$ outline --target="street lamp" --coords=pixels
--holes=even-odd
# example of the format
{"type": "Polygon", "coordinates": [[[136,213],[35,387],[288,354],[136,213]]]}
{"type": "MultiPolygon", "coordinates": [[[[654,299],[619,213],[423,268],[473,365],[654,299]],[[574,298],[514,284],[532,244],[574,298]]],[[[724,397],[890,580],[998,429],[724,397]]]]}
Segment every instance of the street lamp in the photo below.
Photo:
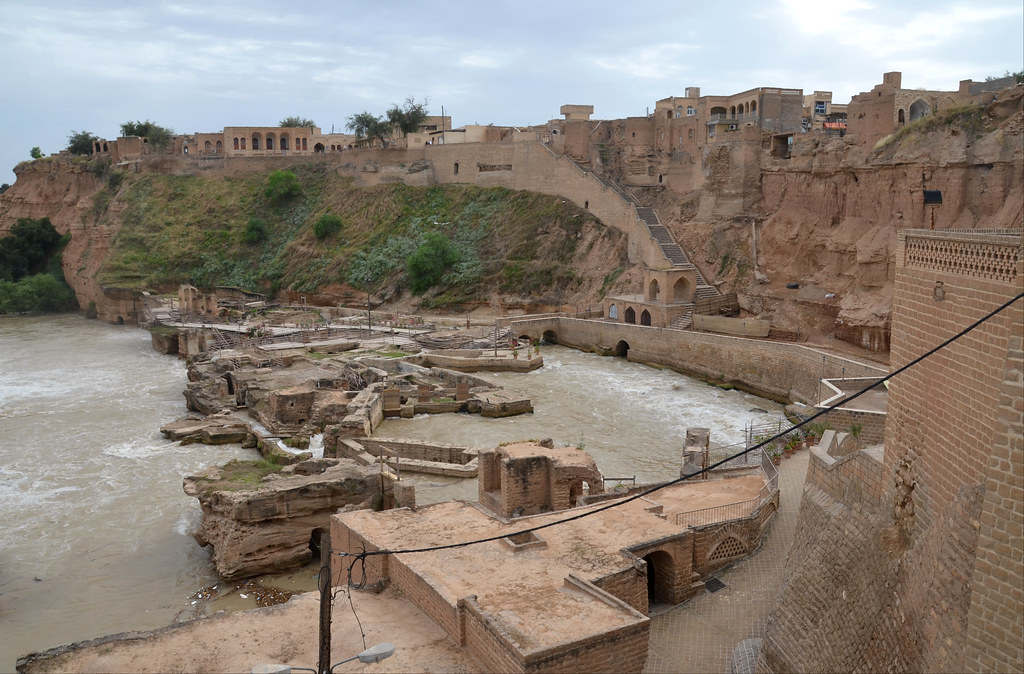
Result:
{"type": "Polygon", "coordinates": [[[372,277],[368,276],[365,279],[367,291],[367,302],[368,324],[368,337],[372,336],[372,322],[370,298],[370,286],[372,281],[372,277]]]}
{"type": "Polygon", "coordinates": [[[376,663],[393,655],[395,651],[395,645],[386,642],[378,644],[367,649],[357,655],[338,662],[331,666],[329,672],[333,672],[334,668],[340,665],[357,659],[362,663],[376,663]]]}
{"type": "MultiPolygon", "coordinates": [[[[363,664],[376,663],[391,656],[395,653],[395,645],[385,642],[371,647],[354,656],[338,662],[331,666],[328,672],[333,672],[334,668],[357,659],[363,664]]],[[[290,674],[294,671],[312,672],[316,674],[317,669],[281,664],[258,664],[251,669],[251,674],[290,674]]]]}

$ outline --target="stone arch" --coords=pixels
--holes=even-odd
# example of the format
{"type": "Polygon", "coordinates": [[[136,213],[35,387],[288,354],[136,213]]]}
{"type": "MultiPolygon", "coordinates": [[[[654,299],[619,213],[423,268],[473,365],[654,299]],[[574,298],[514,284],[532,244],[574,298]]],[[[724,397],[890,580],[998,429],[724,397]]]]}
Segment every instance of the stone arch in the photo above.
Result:
{"type": "Polygon", "coordinates": [[[558,344],[557,334],[552,330],[545,330],[542,335],[542,341],[551,344],[558,344]]]}
{"type": "Polygon", "coordinates": [[[660,294],[660,285],[657,279],[651,279],[648,288],[647,299],[651,301],[658,301],[660,294]]]}
{"type": "Polygon", "coordinates": [[[632,324],[636,324],[636,312],[634,308],[630,306],[626,308],[624,315],[624,322],[632,324]]]}
{"type": "Polygon", "coordinates": [[[239,150],[239,138],[234,136],[233,141],[233,149],[235,150],[239,150]]]}
{"type": "Polygon", "coordinates": [[[251,142],[252,150],[256,151],[260,150],[260,138],[257,134],[253,134],[251,138],[251,142]]]}
{"type": "Polygon", "coordinates": [[[751,101],[749,105],[749,110],[751,114],[755,113],[757,108],[756,107],[756,101],[751,101]]]}
{"type": "Polygon", "coordinates": [[[669,119],[671,119],[674,117],[673,110],[669,109],[667,110],[666,111],[667,115],[665,116],[669,119]]]}
{"type": "Polygon", "coordinates": [[[271,151],[275,149],[275,135],[272,133],[268,133],[265,138],[265,148],[267,151],[271,151]]]}
{"type": "Polygon", "coordinates": [[[614,320],[618,320],[618,307],[613,303],[609,306],[608,313],[608,318],[614,320]]]}
{"type": "Polygon", "coordinates": [[[741,103],[737,108],[737,112],[740,117],[744,114],[744,104],[741,103]]]}
{"type": "Polygon", "coordinates": [[[575,479],[570,483],[568,491],[569,497],[568,505],[570,509],[584,504],[581,499],[585,498],[585,495],[592,492],[591,485],[586,481],[582,479],[575,479]]]}
{"type": "Polygon", "coordinates": [[[909,109],[909,121],[913,122],[931,114],[931,106],[924,99],[918,99],[912,103],[909,109]]]}
{"type": "Polygon", "coordinates": [[[215,150],[218,154],[222,153],[223,149],[223,142],[219,140],[217,140],[215,146],[215,150]]]}
{"type": "Polygon", "coordinates": [[[720,115],[725,116],[727,112],[726,108],[721,106],[716,106],[711,109],[709,114],[712,116],[716,115],[720,115]]]}
{"type": "Polygon", "coordinates": [[[626,358],[628,354],[630,347],[629,343],[624,340],[620,340],[614,347],[614,355],[620,357],[626,358]]]}
{"type": "Polygon", "coordinates": [[[672,295],[672,299],[677,301],[682,300],[689,301],[688,291],[690,286],[688,279],[684,276],[677,279],[673,287],[672,295]]]}
{"type": "Polygon", "coordinates": [[[247,138],[244,137],[240,138],[240,149],[242,150],[246,150],[246,139],[247,138]]]}
{"type": "Polygon", "coordinates": [[[905,116],[905,112],[902,108],[898,110],[897,119],[898,124],[902,125],[906,122],[905,116]]]}
{"type": "Polygon", "coordinates": [[[645,556],[648,594],[648,603],[649,607],[656,604],[675,604],[674,580],[676,575],[675,562],[671,554],[663,550],[656,550],[645,556]]]}
{"type": "Polygon", "coordinates": [[[641,314],[640,320],[640,324],[644,326],[652,326],[652,320],[651,313],[646,309],[644,309],[641,314]]]}
{"type": "Polygon", "coordinates": [[[212,153],[213,147],[212,143],[208,140],[204,142],[204,153],[208,154],[212,153]]]}
{"type": "Polygon", "coordinates": [[[317,153],[324,153],[325,151],[325,146],[321,143],[316,143],[314,146],[314,152],[317,153]]]}
{"type": "Polygon", "coordinates": [[[287,134],[282,133],[280,140],[280,150],[289,150],[290,140],[287,134]]]}
{"type": "Polygon", "coordinates": [[[707,558],[708,565],[736,558],[747,554],[747,546],[739,537],[730,534],[722,538],[709,552],[707,558]]]}

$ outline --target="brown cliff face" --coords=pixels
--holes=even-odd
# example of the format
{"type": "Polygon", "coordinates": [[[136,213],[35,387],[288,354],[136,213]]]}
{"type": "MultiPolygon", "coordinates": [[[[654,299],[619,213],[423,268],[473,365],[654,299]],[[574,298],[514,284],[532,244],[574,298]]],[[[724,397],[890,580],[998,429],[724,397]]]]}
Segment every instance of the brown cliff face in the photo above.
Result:
{"type": "Polygon", "coordinates": [[[20,164],[15,170],[17,177],[15,184],[0,196],[0,236],[6,234],[19,218],[49,218],[58,232],[72,236],[62,255],[62,266],[66,280],[75,292],[79,305],[84,308],[95,301],[98,317],[111,322],[123,322],[131,319],[132,294],[119,293],[116,289],[103,289],[94,278],[107,256],[110,245],[121,224],[115,219],[100,217],[116,208],[104,196],[113,190],[107,179],[101,178],[105,166],[97,161],[84,158],[49,158],[20,164]]]}

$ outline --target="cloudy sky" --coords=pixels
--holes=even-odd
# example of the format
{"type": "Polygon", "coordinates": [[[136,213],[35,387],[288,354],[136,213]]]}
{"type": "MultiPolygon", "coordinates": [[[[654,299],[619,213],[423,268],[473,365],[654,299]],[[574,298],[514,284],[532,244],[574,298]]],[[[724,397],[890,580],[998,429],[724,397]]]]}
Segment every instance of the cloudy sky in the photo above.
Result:
{"type": "Polygon", "coordinates": [[[122,122],[148,119],[181,133],[217,131],[231,125],[274,125],[290,114],[311,118],[325,131],[343,128],[349,115],[365,110],[378,113],[410,96],[429,101],[430,112],[452,114],[454,124],[530,125],[558,117],[560,104],[594,104],[596,119],[644,115],[657,100],[699,85],[703,94],[729,94],[760,86],[831,90],[837,103],[872,88],[886,71],[903,71],[903,87],[954,90],[960,81],[1024,69],[1024,11],[1021,0],[839,0],[731,0],[724,2],[661,0],[463,1],[459,0],[351,2],[259,0],[0,0],[0,58],[4,64],[0,135],[0,182],[13,182],[12,168],[38,146],[47,154],[64,148],[73,130],[115,139],[122,122]]]}

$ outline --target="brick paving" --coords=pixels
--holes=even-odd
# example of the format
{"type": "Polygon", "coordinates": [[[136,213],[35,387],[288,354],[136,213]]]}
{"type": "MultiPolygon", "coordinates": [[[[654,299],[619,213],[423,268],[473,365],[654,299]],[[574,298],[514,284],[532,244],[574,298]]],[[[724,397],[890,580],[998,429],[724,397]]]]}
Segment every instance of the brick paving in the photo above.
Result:
{"type": "Polygon", "coordinates": [[[780,585],[788,551],[796,529],[797,516],[809,459],[809,451],[803,450],[780,463],[780,507],[762,545],[753,555],[718,572],[716,576],[727,587],[715,593],[704,592],[684,603],[652,617],[647,661],[643,671],[649,673],[663,673],[726,672],[729,656],[736,644],[745,639],[763,637],[768,616],[780,585]]]}

